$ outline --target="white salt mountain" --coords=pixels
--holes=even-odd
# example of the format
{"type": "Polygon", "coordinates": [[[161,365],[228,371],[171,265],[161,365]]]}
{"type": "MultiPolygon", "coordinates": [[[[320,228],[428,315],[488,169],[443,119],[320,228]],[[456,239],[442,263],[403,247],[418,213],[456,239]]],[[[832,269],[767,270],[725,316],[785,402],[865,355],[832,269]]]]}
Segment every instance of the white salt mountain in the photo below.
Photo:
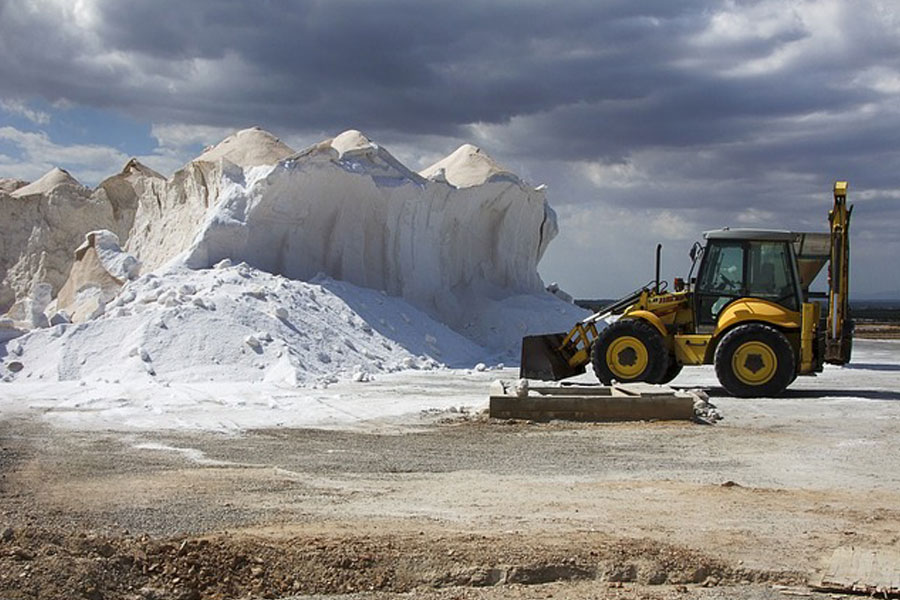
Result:
{"type": "MultiPolygon", "coordinates": [[[[69,195],[105,208],[99,227],[112,233],[96,235],[82,248],[64,294],[61,281],[53,285],[57,308],[70,310],[84,324],[68,324],[61,316],[50,329],[24,337],[18,347],[25,367],[5,378],[82,378],[115,371],[123,361],[150,377],[206,377],[252,381],[262,379],[302,383],[424,365],[471,365],[473,360],[517,360],[521,335],[566,329],[585,312],[546,293],[535,268],[557,227],[541,188],[533,189],[473,146],[465,146],[419,175],[355,130],[296,153],[265,131],[249,128],[229,137],[166,179],[134,159],[92,192],[65,181],[54,181],[36,196],[46,203],[68,185],[69,195]],[[143,276],[112,297],[125,279],[114,274],[102,254],[115,233],[123,243],[112,255],[142,262],[143,276]],[[308,300],[306,284],[296,280],[319,281],[337,311],[337,321],[354,325],[349,329],[322,315],[322,307],[308,300]],[[382,337],[372,343],[391,346],[387,355],[366,346],[370,329],[382,337]],[[138,346],[159,359],[131,361],[138,346]],[[284,347],[268,353],[268,338],[282,340],[284,347]],[[247,299],[276,298],[274,309],[247,299]],[[227,280],[215,265],[238,270],[227,280]]],[[[71,242],[67,263],[72,266],[74,250],[96,223],[71,242]]]]}
{"type": "MultiPolygon", "coordinates": [[[[555,214],[548,206],[543,191],[532,188],[507,171],[501,171],[488,157],[469,146],[451,156],[451,175],[459,174],[463,188],[441,179],[429,180],[406,168],[386,150],[368,140],[359,131],[349,131],[270,166],[245,169],[223,163],[219,200],[183,257],[187,266],[204,269],[224,258],[243,261],[262,270],[305,281],[318,273],[402,297],[482,344],[499,349],[508,343],[510,331],[489,331],[494,324],[481,323],[481,314],[502,310],[498,303],[514,296],[540,294],[544,290],[536,266],[557,229],[555,214]]],[[[514,336],[518,339],[522,331],[516,324],[514,336]]]]}

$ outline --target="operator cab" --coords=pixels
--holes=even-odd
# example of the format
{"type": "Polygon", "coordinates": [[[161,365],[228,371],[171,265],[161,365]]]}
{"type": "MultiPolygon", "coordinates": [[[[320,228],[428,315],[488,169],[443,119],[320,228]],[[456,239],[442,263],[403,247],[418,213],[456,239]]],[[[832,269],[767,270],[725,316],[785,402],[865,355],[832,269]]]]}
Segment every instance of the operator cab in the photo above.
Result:
{"type": "Polygon", "coordinates": [[[793,242],[798,238],[795,232],[771,230],[732,229],[727,228],[703,233],[707,243],[702,256],[695,287],[698,331],[711,331],[715,328],[719,314],[729,304],[737,299],[750,297],[767,300],[793,311],[801,310],[802,294],[793,242]]]}

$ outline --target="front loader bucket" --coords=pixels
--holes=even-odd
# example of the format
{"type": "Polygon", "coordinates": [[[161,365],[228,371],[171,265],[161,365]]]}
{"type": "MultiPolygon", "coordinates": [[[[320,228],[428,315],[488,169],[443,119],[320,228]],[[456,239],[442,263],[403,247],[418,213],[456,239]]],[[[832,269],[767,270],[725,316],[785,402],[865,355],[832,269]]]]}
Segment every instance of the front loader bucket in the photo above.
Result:
{"type": "Polygon", "coordinates": [[[586,372],[584,366],[574,367],[570,365],[566,356],[560,349],[568,333],[559,333],[524,337],[522,341],[522,352],[520,366],[520,377],[524,378],[556,381],[586,372]]]}

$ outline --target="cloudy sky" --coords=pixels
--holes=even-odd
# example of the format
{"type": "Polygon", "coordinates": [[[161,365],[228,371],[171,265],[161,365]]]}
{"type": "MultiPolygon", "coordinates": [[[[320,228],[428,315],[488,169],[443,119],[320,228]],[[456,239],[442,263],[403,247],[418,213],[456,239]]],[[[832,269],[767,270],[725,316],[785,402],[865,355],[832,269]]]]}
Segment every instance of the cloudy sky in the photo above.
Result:
{"type": "Polygon", "coordinates": [[[581,297],[615,297],[651,279],[655,243],[664,243],[663,275],[686,275],[688,248],[703,230],[727,225],[825,231],[833,180],[849,179],[854,212],[852,287],[857,297],[900,292],[900,5],[894,0],[678,0],[454,0],[361,0],[283,1],[255,0],[0,0],[0,176],[34,180],[52,166],[61,166],[90,186],[120,169],[131,155],[166,174],[236,129],[258,124],[297,149],[350,128],[360,129],[414,169],[425,167],[465,142],[474,143],[530,182],[549,184],[548,197],[559,215],[560,232],[541,265],[542,276],[581,297]]]}

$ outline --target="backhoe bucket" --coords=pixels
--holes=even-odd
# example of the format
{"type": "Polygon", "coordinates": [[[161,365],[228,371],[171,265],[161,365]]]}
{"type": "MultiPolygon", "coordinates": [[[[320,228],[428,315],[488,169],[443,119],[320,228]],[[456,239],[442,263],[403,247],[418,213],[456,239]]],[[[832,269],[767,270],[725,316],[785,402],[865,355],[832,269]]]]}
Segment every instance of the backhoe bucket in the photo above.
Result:
{"type": "Polygon", "coordinates": [[[570,365],[566,356],[560,349],[568,333],[559,333],[524,337],[522,341],[522,352],[520,366],[520,377],[524,378],[551,381],[556,381],[584,373],[585,366],[574,367],[570,365]]]}

